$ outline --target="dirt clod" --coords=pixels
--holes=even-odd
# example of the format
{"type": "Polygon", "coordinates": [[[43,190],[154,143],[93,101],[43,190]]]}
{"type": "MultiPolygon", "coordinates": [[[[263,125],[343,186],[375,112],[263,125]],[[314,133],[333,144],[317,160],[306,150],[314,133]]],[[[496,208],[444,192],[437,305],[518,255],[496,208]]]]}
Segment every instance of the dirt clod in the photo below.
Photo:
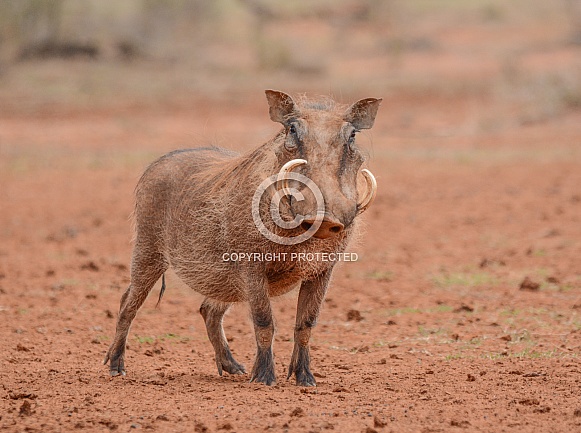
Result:
{"type": "Polygon", "coordinates": [[[534,291],[538,291],[540,289],[540,285],[539,283],[534,281],[530,278],[527,275],[521,283],[519,287],[520,290],[534,291]]]}
{"type": "Polygon", "coordinates": [[[333,392],[338,393],[342,393],[344,392],[349,393],[350,391],[346,388],[342,386],[338,386],[333,389],[333,392]]]}
{"type": "Polygon", "coordinates": [[[360,311],[353,309],[352,309],[347,312],[347,321],[354,321],[359,322],[363,320],[363,316],[361,315],[360,311]]]}
{"type": "Polygon", "coordinates": [[[527,399],[522,399],[518,401],[519,404],[524,405],[532,406],[533,405],[539,405],[540,403],[540,401],[538,399],[534,398],[525,398],[527,399]]]}
{"type": "Polygon", "coordinates": [[[474,310],[475,309],[471,306],[464,304],[454,310],[454,312],[458,313],[459,312],[473,312],[474,310]]]}
{"type": "Polygon", "coordinates": [[[381,418],[376,415],[375,417],[374,415],[374,427],[379,428],[385,427],[387,425],[387,421],[381,418]]]}
{"type": "Polygon", "coordinates": [[[24,399],[29,399],[33,400],[37,398],[37,395],[32,393],[27,393],[21,392],[17,393],[9,392],[9,398],[13,400],[24,399]]]}
{"type": "Polygon", "coordinates": [[[210,430],[201,422],[196,422],[194,426],[194,431],[197,433],[206,433],[210,430]]]}
{"type": "Polygon", "coordinates": [[[19,414],[22,416],[29,416],[33,414],[32,406],[29,400],[24,400],[21,406],[20,405],[19,414]]]}
{"type": "Polygon", "coordinates": [[[304,411],[301,407],[297,407],[291,411],[290,416],[293,417],[302,417],[305,415],[304,411]]]}
{"type": "Polygon", "coordinates": [[[98,272],[100,269],[98,265],[93,261],[89,261],[81,265],[81,270],[89,270],[94,272],[98,272]]]}
{"type": "Polygon", "coordinates": [[[454,427],[467,428],[471,425],[469,421],[465,420],[460,420],[462,421],[456,420],[451,420],[450,425],[454,427]]]}
{"type": "Polygon", "coordinates": [[[480,268],[484,268],[500,266],[506,266],[506,263],[502,260],[484,258],[479,264],[480,268]]]}
{"type": "Polygon", "coordinates": [[[551,410],[551,408],[547,406],[544,406],[537,408],[532,411],[535,413],[549,413],[551,410]]]}

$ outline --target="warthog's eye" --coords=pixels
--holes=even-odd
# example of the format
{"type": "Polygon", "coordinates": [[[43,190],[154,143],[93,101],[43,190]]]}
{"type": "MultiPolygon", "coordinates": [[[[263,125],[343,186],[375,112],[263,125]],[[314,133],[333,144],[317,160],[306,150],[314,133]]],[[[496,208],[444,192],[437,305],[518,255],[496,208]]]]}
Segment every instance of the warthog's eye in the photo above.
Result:
{"type": "Polygon", "coordinates": [[[297,148],[299,140],[298,135],[298,133],[295,125],[291,124],[288,131],[288,135],[284,145],[287,150],[294,150],[297,148]]]}
{"type": "Polygon", "coordinates": [[[357,130],[353,130],[350,135],[347,142],[348,147],[350,151],[354,151],[355,149],[355,141],[356,135],[358,131],[357,130]]]}

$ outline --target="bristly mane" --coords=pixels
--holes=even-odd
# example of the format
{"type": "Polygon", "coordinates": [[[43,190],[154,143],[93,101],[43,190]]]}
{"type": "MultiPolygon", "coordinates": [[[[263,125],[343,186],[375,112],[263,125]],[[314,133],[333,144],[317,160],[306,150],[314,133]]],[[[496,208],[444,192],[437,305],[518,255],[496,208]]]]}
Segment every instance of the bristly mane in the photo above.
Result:
{"type": "Polygon", "coordinates": [[[299,107],[309,110],[328,111],[342,111],[346,109],[345,105],[338,103],[329,96],[323,95],[318,96],[314,97],[308,97],[304,94],[298,96],[295,101],[299,107]]]}

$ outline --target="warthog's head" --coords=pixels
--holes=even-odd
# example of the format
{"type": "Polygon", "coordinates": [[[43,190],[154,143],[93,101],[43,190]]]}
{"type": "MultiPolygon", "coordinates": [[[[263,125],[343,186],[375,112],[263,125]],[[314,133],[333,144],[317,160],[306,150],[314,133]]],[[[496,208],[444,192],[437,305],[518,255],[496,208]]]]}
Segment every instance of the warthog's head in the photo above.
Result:
{"type": "MultiPolygon", "coordinates": [[[[281,176],[294,170],[306,176],[315,183],[324,199],[324,214],[319,228],[313,236],[324,239],[340,234],[353,222],[354,218],[371,204],[376,192],[376,182],[370,171],[361,169],[364,158],[356,143],[356,135],[360,130],[372,128],[381,99],[369,98],[360,100],[348,107],[337,104],[330,99],[316,100],[301,99],[296,102],[291,96],[279,91],[267,90],[266,94],[270,108],[270,116],[273,121],[281,123],[285,129],[277,141],[275,150],[279,165],[281,176]],[[358,188],[358,179],[365,179],[365,188],[358,188]]],[[[312,190],[296,180],[287,180],[280,183],[284,193],[288,193],[292,187],[301,192],[299,199],[290,196],[281,202],[281,212],[289,214],[291,220],[298,215],[302,215],[301,229],[308,230],[316,221],[318,200],[312,190]]]]}

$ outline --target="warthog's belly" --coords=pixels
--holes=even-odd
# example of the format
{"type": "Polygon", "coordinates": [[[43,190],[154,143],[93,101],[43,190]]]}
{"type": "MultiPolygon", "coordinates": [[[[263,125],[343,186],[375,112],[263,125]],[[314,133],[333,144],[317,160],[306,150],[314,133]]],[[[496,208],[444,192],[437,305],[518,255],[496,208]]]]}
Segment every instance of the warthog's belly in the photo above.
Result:
{"type": "Polygon", "coordinates": [[[235,267],[231,264],[227,262],[215,262],[211,263],[199,262],[194,266],[188,266],[183,263],[171,263],[176,273],[185,284],[195,291],[207,297],[223,302],[232,303],[245,301],[247,297],[246,284],[240,272],[236,272],[235,267]]]}
{"type": "Polygon", "coordinates": [[[198,260],[194,262],[190,261],[185,262],[174,258],[171,264],[179,278],[193,290],[209,298],[228,303],[245,302],[248,298],[248,292],[254,289],[250,287],[252,280],[261,281],[261,275],[265,277],[268,283],[268,296],[273,297],[280,296],[291,291],[299,286],[301,282],[317,275],[333,265],[329,262],[308,260],[294,261],[283,261],[263,262],[261,266],[253,266],[249,261],[208,261],[198,260]],[[251,277],[256,272],[256,278],[251,277]]]}

